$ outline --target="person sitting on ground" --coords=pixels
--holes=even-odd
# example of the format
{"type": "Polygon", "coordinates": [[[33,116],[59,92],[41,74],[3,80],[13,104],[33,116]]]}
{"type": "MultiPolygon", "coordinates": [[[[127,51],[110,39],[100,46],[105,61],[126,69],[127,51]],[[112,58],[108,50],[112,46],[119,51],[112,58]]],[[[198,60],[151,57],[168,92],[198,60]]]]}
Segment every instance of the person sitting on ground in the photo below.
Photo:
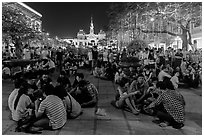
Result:
{"type": "Polygon", "coordinates": [[[136,77],[136,72],[132,66],[130,66],[126,74],[126,75],[130,81],[131,83],[136,77]]]}
{"type": "Polygon", "coordinates": [[[8,106],[10,110],[11,112],[12,110],[12,108],[13,102],[18,93],[19,89],[21,88],[22,84],[24,81],[23,79],[17,79],[19,80],[15,80],[14,83],[15,88],[14,89],[10,94],[8,100],[8,106]]]}
{"type": "Polygon", "coordinates": [[[64,87],[62,79],[57,79],[57,83],[55,88],[54,95],[55,95],[62,99],[66,109],[67,114],[67,118],[71,118],[72,119],[77,118],[81,113],[82,115],[81,105],[68,93],[64,87]]]}
{"type": "Polygon", "coordinates": [[[7,79],[10,78],[11,74],[11,72],[8,66],[4,65],[2,65],[2,69],[3,67],[2,72],[2,77],[3,79],[7,79]]]}
{"type": "Polygon", "coordinates": [[[136,92],[128,93],[129,85],[129,80],[126,78],[122,78],[120,82],[117,84],[119,85],[117,89],[117,94],[115,100],[111,102],[112,105],[118,108],[126,109],[124,108],[130,109],[131,112],[136,115],[139,114],[139,110],[135,107],[135,104],[131,104],[135,102],[130,100],[133,98],[129,98],[132,96],[136,94],[137,94],[137,90],[136,92]]]}
{"type": "Polygon", "coordinates": [[[42,78],[40,78],[36,85],[38,85],[36,86],[40,89],[43,89],[41,88],[45,85],[51,84],[52,86],[52,79],[47,75],[49,74],[45,73],[42,75],[42,78]]]}
{"type": "Polygon", "coordinates": [[[48,69],[51,74],[54,73],[56,65],[55,67],[55,65],[54,61],[50,58],[48,58],[49,68],[48,69]]]}
{"type": "Polygon", "coordinates": [[[96,66],[93,71],[93,76],[98,77],[100,77],[101,74],[100,69],[98,66],[96,66]]]}
{"type": "Polygon", "coordinates": [[[137,94],[133,96],[133,99],[135,103],[138,107],[138,109],[141,109],[143,105],[143,102],[147,94],[148,87],[149,87],[148,83],[145,82],[144,76],[143,74],[139,74],[136,80],[135,80],[131,83],[129,91],[130,93],[138,91],[137,92],[137,94]]]}
{"type": "Polygon", "coordinates": [[[58,82],[58,80],[63,82],[60,84],[64,87],[67,92],[69,92],[71,89],[71,83],[65,71],[61,71],[59,76],[57,80],[58,82]]]}
{"type": "Polygon", "coordinates": [[[118,71],[116,72],[114,80],[116,84],[120,83],[120,82],[123,77],[127,77],[126,76],[123,70],[121,69],[123,68],[118,68],[118,71]]]}
{"type": "Polygon", "coordinates": [[[148,106],[145,108],[146,110],[152,108],[156,111],[156,116],[160,119],[154,122],[160,123],[158,124],[163,127],[170,125],[174,128],[179,129],[183,127],[184,126],[185,114],[185,102],[183,97],[177,90],[173,90],[173,86],[169,83],[165,84],[165,90],[162,91],[161,95],[153,102],[148,106]]]}
{"type": "Polygon", "coordinates": [[[145,82],[147,83],[151,83],[152,73],[150,70],[149,66],[148,65],[144,67],[144,69],[143,74],[145,78],[145,82]]]}
{"type": "Polygon", "coordinates": [[[180,73],[177,71],[178,72],[174,72],[174,76],[169,80],[171,81],[173,85],[175,90],[178,89],[179,80],[178,76],[179,78],[180,73]]]}
{"type": "Polygon", "coordinates": [[[79,73],[76,77],[77,82],[78,80],[78,85],[76,86],[76,90],[72,91],[70,94],[80,103],[81,107],[93,107],[97,105],[98,101],[98,92],[97,88],[93,84],[88,81],[84,80],[84,76],[83,73],[79,73]]]}
{"type": "Polygon", "coordinates": [[[31,115],[32,113],[32,109],[34,109],[34,104],[28,95],[33,94],[34,90],[29,84],[25,83],[21,84],[23,85],[18,91],[18,92],[14,98],[14,102],[13,100],[11,107],[10,105],[12,112],[11,110],[12,114],[12,118],[14,121],[18,121],[27,116],[27,115],[31,115]]]}
{"type": "Polygon", "coordinates": [[[79,81],[77,79],[78,76],[80,79],[80,80],[84,80],[84,76],[83,73],[76,73],[75,76],[74,83],[73,81],[72,87],[69,93],[71,94],[76,91],[77,87],[78,87],[79,81]]]}
{"type": "Polygon", "coordinates": [[[166,77],[171,78],[171,75],[166,72],[168,71],[166,67],[167,66],[163,66],[161,71],[159,72],[158,76],[158,80],[159,82],[163,82],[164,78],[166,77]]]}
{"type": "Polygon", "coordinates": [[[36,122],[33,123],[33,126],[36,127],[40,127],[44,129],[52,130],[56,130],[62,128],[65,124],[67,120],[66,111],[62,100],[58,97],[54,95],[53,96],[54,88],[51,84],[43,86],[43,94],[45,98],[42,102],[38,99],[35,102],[35,110],[36,122]]]}

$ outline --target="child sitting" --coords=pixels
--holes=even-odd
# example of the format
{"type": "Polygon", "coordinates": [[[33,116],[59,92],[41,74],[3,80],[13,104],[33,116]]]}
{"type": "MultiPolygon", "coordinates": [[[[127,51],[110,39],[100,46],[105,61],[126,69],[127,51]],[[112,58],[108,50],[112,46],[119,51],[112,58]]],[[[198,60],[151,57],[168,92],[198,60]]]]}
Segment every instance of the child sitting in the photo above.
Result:
{"type": "Polygon", "coordinates": [[[120,83],[119,84],[117,91],[118,92],[116,96],[115,101],[112,101],[111,104],[116,107],[119,108],[126,109],[126,108],[132,112],[133,114],[137,115],[139,114],[139,110],[135,107],[134,106],[136,105],[132,104],[133,102],[130,97],[138,93],[136,92],[138,91],[130,93],[128,92],[129,88],[129,82],[127,78],[122,78],[120,83]]]}

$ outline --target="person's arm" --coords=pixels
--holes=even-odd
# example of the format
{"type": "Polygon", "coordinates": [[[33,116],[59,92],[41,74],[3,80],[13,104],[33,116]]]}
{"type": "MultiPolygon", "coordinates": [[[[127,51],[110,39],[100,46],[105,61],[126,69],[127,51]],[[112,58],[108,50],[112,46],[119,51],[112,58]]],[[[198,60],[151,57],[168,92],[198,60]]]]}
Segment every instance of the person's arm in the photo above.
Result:
{"type": "Polygon", "coordinates": [[[95,86],[93,85],[89,85],[91,86],[87,87],[89,92],[88,95],[89,93],[92,97],[92,100],[91,100],[87,102],[82,103],[81,106],[84,107],[97,103],[98,99],[97,101],[98,92],[95,86]]]}
{"type": "Polygon", "coordinates": [[[134,88],[135,84],[136,86],[136,81],[134,80],[131,84],[129,89],[128,92],[129,93],[134,92],[135,89],[134,88]]]}
{"type": "Polygon", "coordinates": [[[144,109],[149,109],[159,105],[162,101],[162,95],[163,94],[159,95],[159,97],[148,106],[144,109]]]}
{"type": "Polygon", "coordinates": [[[152,72],[151,72],[149,77],[147,78],[146,82],[148,82],[152,76],[152,72]]]}
{"type": "Polygon", "coordinates": [[[140,98],[135,101],[140,102],[145,96],[147,92],[148,88],[149,87],[145,86],[143,94],[140,98]]]}
{"type": "Polygon", "coordinates": [[[36,118],[38,118],[42,117],[45,109],[45,105],[43,105],[42,101],[41,104],[38,98],[35,102],[35,114],[36,118]],[[40,104],[40,108],[39,106],[40,104]]]}
{"type": "Polygon", "coordinates": [[[124,95],[123,93],[123,98],[125,99],[134,95],[138,93],[140,91],[137,91],[127,94],[124,95]]]}
{"type": "Polygon", "coordinates": [[[38,82],[37,81],[36,85],[39,89],[41,86],[41,81],[39,79],[38,82]]]}
{"type": "Polygon", "coordinates": [[[97,98],[98,97],[94,96],[91,101],[83,103],[80,105],[83,107],[89,106],[93,104],[97,103],[97,98]]]}
{"type": "Polygon", "coordinates": [[[165,72],[164,74],[164,78],[165,77],[171,78],[171,74],[170,76],[169,74],[165,72]]]}

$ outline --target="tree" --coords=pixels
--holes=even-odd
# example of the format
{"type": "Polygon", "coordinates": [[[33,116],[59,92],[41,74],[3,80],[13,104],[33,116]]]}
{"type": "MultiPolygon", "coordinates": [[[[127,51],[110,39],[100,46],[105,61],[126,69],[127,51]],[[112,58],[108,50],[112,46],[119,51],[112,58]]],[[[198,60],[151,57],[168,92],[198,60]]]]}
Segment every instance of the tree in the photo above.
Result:
{"type": "Polygon", "coordinates": [[[16,51],[19,58],[20,58],[22,47],[22,43],[20,42],[25,41],[31,39],[37,38],[41,38],[40,32],[36,31],[30,23],[31,23],[31,20],[18,9],[12,7],[7,3],[2,3],[2,31],[3,35],[2,39],[8,44],[8,37],[10,37],[16,48],[16,51]]]}
{"type": "Polygon", "coordinates": [[[128,44],[127,48],[129,51],[143,49],[149,46],[147,44],[145,41],[138,39],[134,39],[136,40],[131,41],[129,45],[128,44]]]}
{"type": "MultiPolygon", "coordinates": [[[[141,32],[147,34],[155,34],[161,37],[164,36],[161,34],[167,34],[170,36],[178,36],[182,39],[183,43],[182,47],[183,49],[187,49],[188,44],[192,45],[191,34],[191,28],[192,24],[194,24],[198,26],[201,25],[201,21],[202,17],[201,18],[202,8],[202,3],[200,2],[163,2],[159,3],[153,2],[137,2],[133,3],[124,3],[124,7],[122,11],[116,13],[120,16],[123,15],[122,18],[127,26],[126,29],[132,29],[136,32],[132,32],[135,34],[137,31],[137,35],[141,35],[141,32]],[[130,18],[128,13],[134,13],[134,15],[130,18]],[[129,26],[133,26],[132,28],[129,26]]],[[[115,18],[116,19],[114,22],[117,27],[120,22],[121,18],[120,20],[116,18],[115,18]]],[[[111,19],[114,20],[114,18],[111,19]]]]}

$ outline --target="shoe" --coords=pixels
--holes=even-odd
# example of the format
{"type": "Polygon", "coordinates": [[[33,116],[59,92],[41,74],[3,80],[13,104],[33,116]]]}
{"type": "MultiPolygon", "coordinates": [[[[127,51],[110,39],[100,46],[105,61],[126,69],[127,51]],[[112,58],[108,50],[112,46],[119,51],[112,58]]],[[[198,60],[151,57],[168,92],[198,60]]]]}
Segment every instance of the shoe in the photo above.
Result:
{"type": "Polygon", "coordinates": [[[178,124],[171,126],[176,129],[180,129],[185,126],[184,125],[183,123],[182,123],[178,124]]]}
{"type": "Polygon", "coordinates": [[[26,130],[25,129],[25,133],[39,134],[43,132],[39,132],[43,130],[43,128],[39,127],[31,127],[29,128],[26,130]]]}
{"type": "Polygon", "coordinates": [[[170,125],[168,122],[162,122],[158,125],[161,127],[166,127],[170,125]]]}
{"type": "Polygon", "coordinates": [[[157,119],[152,121],[152,122],[156,124],[160,124],[162,121],[157,119]]]}

